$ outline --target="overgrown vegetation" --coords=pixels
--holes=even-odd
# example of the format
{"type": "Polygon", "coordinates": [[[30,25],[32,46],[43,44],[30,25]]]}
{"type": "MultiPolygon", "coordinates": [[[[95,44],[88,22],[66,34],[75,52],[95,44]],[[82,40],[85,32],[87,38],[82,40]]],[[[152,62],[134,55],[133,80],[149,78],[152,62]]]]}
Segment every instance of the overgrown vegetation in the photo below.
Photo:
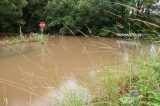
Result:
{"type": "Polygon", "coordinates": [[[39,34],[37,33],[32,33],[34,34],[30,34],[28,38],[28,36],[20,35],[21,36],[6,37],[2,39],[4,40],[1,40],[0,45],[0,46],[3,45],[8,45],[20,43],[36,42],[43,43],[43,44],[47,44],[48,39],[48,35],[39,34]]]}
{"type": "Polygon", "coordinates": [[[5,37],[2,41],[1,39],[0,45],[9,45],[18,43],[27,42],[30,40],[26,37],[24,36],[17,36],[15,37],[5,37]]]}
{"type": "Polygon", "coordinates": [[[0,1],[0,31],[7,32],[5,31],[18,32],[19,26],[22,26],[23,32],[39,32],[38,23],[41,21],[45,21],[48,25],[45,31],[50,33],[71,34],[71,30],[77,34],[82,34],[82,32],[86,34],[99,35],[105,36],[109,34],[109,35],[113,35],[118,32],[123,33],[127,33],[131,32],[136,33],[143,33],[148,34],[144,37],[149,36],[154,37],[159,37],[160,28],[159,23],[160,25],[160,15],[159,10],[160,12],[159,0],[93,0],[36,0],[21,0],[19,3],[19,0],[7,0],[3,1],[0,1]]]}
{"type": "Polygon", "coordinates": [[[48,40],[48,36],[43,34],[36,34],[38,33],[31,35],[31,40],[35,41],[46,44],[48,40]]]}
{"type": "MultiPolygon", "coordinates": [[[[160,36],[160,0],[93,0],[29,0],[4,0],[0,2],[0,32],[18,32],[22,25],[23,32],[39,32],[38,22],[42,21],[46,21],[47,25],[45,32],[53,33],[68,34],[85,34],[105,36],[112,35],[113,37],[117,33],[141,33],[145,35],[142,37],[153,40],[159,40],[160,36]]],[[[126,106],[131,105],[140,106],[144,105],[151,106],[160,106],[160,60],[158,57],[156,61],[142,62],[138,63],[137,67],[129,65],[128,74],[121,77],[117,79],[111,68],[105,67],[99,74],[98,72],[93,87],[93,96],[92,101],[86,104],[82,99],[76,96],[71,96],[67,101],[63,101],[59,102],[58,106],[80,106],[84,105],[99,106],[126,106]]],[[[19,43],[24,42],[37,41],[46,44],[48,39],[48,36],[40,34],[34,33],[28,37],[22,36],[14,37],[10,37],[0,42],[1,45],[19,43]]]]}
{"type": "Polygon", "coordinates": [[[75,93],[75,95],[71,95],[71,97],[66,97],[66,101],[69,98],[73,98],[67,102],[60,102],[59,106],[109,106],[159,106],[160,104],[160,78],[159,80],[160,74],[160,61],[159,56],[156,61],[137,61],[136,67],[132,66],[128,64],[129,69],[128,69],[124,71],[126,73],[119,72],[119,74],[124,74],[122,75],[118,75],[118,78],[117,75],[117,71],[105,66],[102,71],[99,71],[95,80],[92,85],[87,85],[90,90],[92,95],[92,99],[89,103],[83,100],[81,100],[81,97],[77,97],[75,93]]]}
{"type": "Polygon", "coordinates": [[[160,73],[160,61],[159,56],[156,61],[149,61],[145,62],[145,61],[138,62],[138,67],[136,68],[132,66],[129,66],[130,68],[127,76],[127,74],[122,75],[118,80],[114,73],[113,74],[114,70],[111,70],[107,67],[105,67],[101,74],[98,74],[98,82],[96,86],[99,85],[98,87],[99,87],[97,91],[98,93],[95,94],[96,97],[94,101],[93,102],[94,106],[126,106],[130,105],[137,106],[144,106],[142,105],[149,106],[159,106],[160,104],[160,79],[159,81],[160,73]]]}

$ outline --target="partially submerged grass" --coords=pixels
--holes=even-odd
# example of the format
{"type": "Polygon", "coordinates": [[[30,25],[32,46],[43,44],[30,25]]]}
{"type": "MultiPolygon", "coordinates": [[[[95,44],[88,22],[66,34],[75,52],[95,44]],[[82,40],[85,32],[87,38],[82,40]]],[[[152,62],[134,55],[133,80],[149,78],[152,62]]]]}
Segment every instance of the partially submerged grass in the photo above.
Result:
{"type": "Polygon", "coordinates": [[[17,36],[15,37],[7,37],[0,42],[2,46],[3,45],[9,45],[18,43],[27,42],[30,40],[26,37],[24,36],[17,36]]]}
{"type": "Polygon", "coordinates": [[[28,38],[28,36],[22,36],[24,35],[12,37],[7,37],[0,41],[0,45],[9,45],[13,44],[22,43],[27,42],[25,43],[32,42],[39,42],[43,44],[47,44],[48,38],[48,37],[49,36],[40,34],[34,33],[32,34],[30,34],[28,38]]]}
{"type": "Polygon", "coordinates": [[[33,39],[35,41],[46,44],[48,40],[48,36],[41,34],[36,34],[38,33],[34,34],[33,34],[31,39],[33,39]]]}
{"type": "MultiPolygon", "coordinates": [[[[69,99],[67,99],[58,103],[57,105],[60,106],[85,106],[85,105],[82,99],[80,99],[80,97],[75,96],[77,95],[71,95],[70,94],[69,99]]],[[[67,96],[66,98],[68,98],[67,96]]]]}

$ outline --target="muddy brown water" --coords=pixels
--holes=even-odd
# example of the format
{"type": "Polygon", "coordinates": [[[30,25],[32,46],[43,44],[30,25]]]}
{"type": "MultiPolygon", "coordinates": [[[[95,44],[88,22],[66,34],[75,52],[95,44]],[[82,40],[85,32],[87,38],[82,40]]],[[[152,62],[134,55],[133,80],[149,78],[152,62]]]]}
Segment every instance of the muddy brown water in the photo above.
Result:
{"type": "Polygon", "coordinates": [[[17,44],[4,46],[0,46],[0,106],[56,106],[56,102],[55,99],[64,99],[64,95],[57,96],[60,91],[63,91],[66,86],[67,86],[74,90],[79,89],[85,89],[82,85],[87,81],[92,80],[95,75],[95,71],[99,70],[106,64],[111,66],[118,70],[122,69],[127,62],[132,58],[139,57],[144,57],[144,55],[152,59],[156,57],[158,51],[158,47],[156,45],[144,43],[139,41],[116,39],[96,37],[97,38],[91,37],[88,38],[80,36],[77,37],[73,36],[57,36],[49,39],[48,45],[38,44],[40,43],[17,44]]]}

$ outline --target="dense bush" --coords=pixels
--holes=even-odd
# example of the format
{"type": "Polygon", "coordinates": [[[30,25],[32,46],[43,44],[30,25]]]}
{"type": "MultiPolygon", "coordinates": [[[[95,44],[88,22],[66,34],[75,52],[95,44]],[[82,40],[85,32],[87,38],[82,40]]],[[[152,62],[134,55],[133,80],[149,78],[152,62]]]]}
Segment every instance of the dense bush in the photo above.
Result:
{"type": "Polygon", "coordinates": [[[22,14],[22,10],[24,6],[25,7],[27,5],[27,1],[25,0],[1,0],[0,3],[0,31],[5,31],[3,32],[10,31],[15,31],[19,28],[17,27],[23,24],[22,14]]]}
{"type": "Polygon", "coordinates": [[[160,9],[158,4],[157,4],[159,0],[102,0],[47,0],[5,0],[0,2],[0,31],[18,31],[18,26],[23,26],[23,32],[39,32],[38,23],[41,21],[45,21],[48,25],[45,31],[51,33],[71,34],[73,33],[78,34],[82,34],[82,32],[88,34],[101,35],[105,36],[109,34],[120,32],[126,33],[130,32],[141,33],[143,32],[151,34],[158,35],[160,31],[160,19],[159,21],[160,13],[158,12],[160,9]]]}

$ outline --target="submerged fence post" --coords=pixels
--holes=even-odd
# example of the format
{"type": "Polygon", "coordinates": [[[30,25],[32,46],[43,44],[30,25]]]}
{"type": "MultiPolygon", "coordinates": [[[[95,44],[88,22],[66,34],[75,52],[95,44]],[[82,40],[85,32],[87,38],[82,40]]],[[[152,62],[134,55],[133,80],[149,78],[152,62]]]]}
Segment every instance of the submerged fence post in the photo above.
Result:
{"type": "Polygon", "coordinates": [[[41,28],[41,33],[43,37],[43,28],[41,28]]]}
{"type": "Polygon", "coordinates": [[[20,37],[24,36],[23,35],[21,26],[20,25],[19,30],[20,37]]]}

